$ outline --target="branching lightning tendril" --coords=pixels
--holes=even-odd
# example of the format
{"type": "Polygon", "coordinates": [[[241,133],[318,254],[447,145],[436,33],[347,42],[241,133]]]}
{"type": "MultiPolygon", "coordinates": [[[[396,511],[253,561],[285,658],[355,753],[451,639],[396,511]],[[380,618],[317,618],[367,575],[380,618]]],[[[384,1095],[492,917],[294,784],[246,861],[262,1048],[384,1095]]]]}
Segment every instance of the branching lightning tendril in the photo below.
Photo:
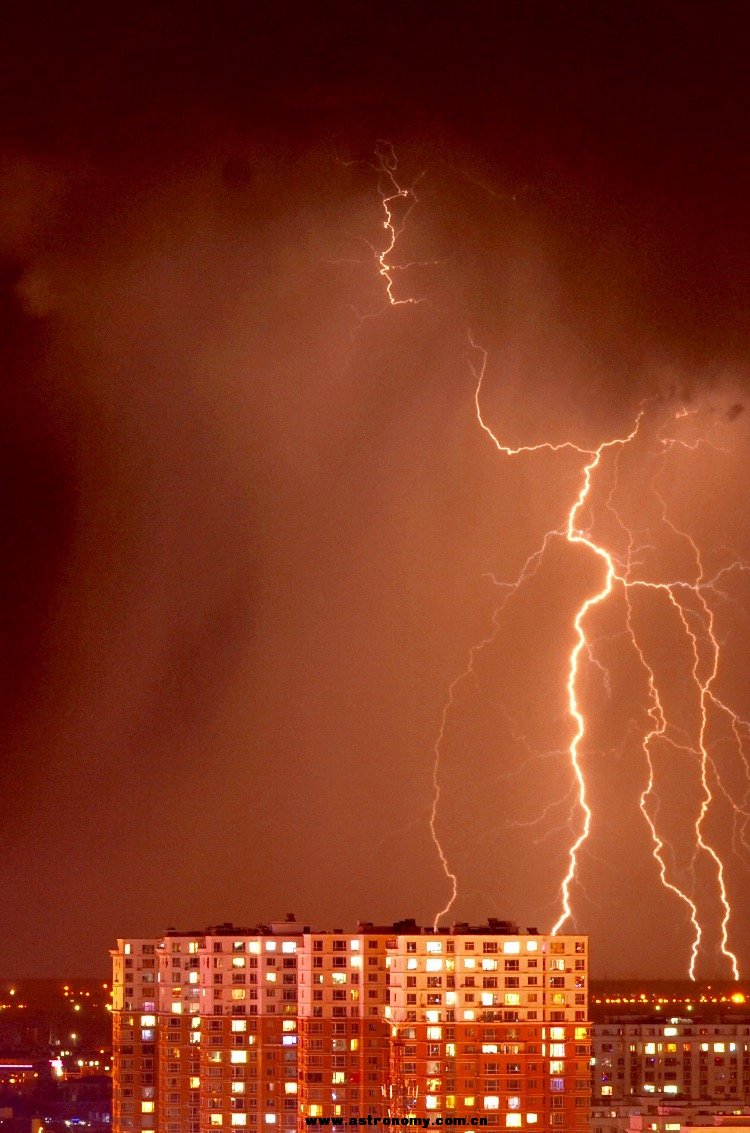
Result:
{"type": "MultiPolygon", "coordinates": [[[[707,830],[707,821],[717,790],[734,812],[733,848],[750,849],[744,835],[750,818],[750,762],[746,748],[750,727],[716,692],[721,653],[712,600],[731,600],[718,584],[730,573],[750,571],[750,565],[736,558],[707,579],[699,546],[690,534],[679,529],[668,515],[666,502],[652,482],[650,488],[661,512],[661,522],[688,551],[692,564],[691,576],[656,582],[648,578],[642,562],[652,548],[632,531],[618,513],[614,501],[622,452],[635,445],[646,416],[660,411],[647,401],[639,406],[629,431],[588,448],[569,440],[513,446],[504,443],[484,415],[482,399],[488,364],[488,354],[469,332],[470,365],[474,378],[473,404],[477,423],[502,458],[529,459],[540,453],[580,456],[579,487],[558,527],[546,533],[513,582],[492,581],[504,593],[487,636],[470,649],[466,667],[449,685],[433,750],[432,789],[429,828],[449,890],[448,900],[435,916],[435,927],[448,915],[458,897],[459,882],[438,832],[441,791],[441,765],[448,721],[455,708],[459,686],[476,675],[475,663],[480,653],[492,645],[500,631],[499,613],[540,567],[553,541],[559,540],[587,554],[598,567],[598,580],[576,609],[570,628],[572,641],[563,676],[568,717],[572,733],[566,751],[577,818],[559,891],[559,913],[550,929],[554,935],[573,922],[573,891],[580,883],[580,865],[594,819],[585,772],[586,713],[581,701],[581,672],[586,663],[600,669],[609,696],[609,673],[595,657],[591,625],[593,613],[618,597],[627,612],[621,633],[628,639],[638,659],[646,689],[646,725],[641,736],[645,782],[638,801],[651,841],[651,852],[661,884],[684,908],[693,932],[688,970],[693,979],[706,931],[694,887],[679,883],[666,852],[670,845],[660,827],[654,752],[659,744],[694,762],[699,772],[700,798],[694,825],[693,871],[698,863],[711,869],[720,910],[719,950],[734,978],[739,978],[738,958],[728,942],[732,910],[727,888],[725,862],[707,830]],[[668,717],[656,672],[636,628],[634,602],[641,594],[666,603],[680,624],[691,662],[690,675],[698,707],[698,728],[692,740],[668,717]],[[744,767],[746,789],[741,804],[735,802],[710,751],[709,722],[718,716],[723,719],[744,767]],[[613,517],[625,540],[627,550],[619,555],[595,534],[591,493],[605,464],[614,476],[614,486],[604,498],[604,509],[613,517]]],[[[384,247],[370,246],[390,307],[418,304],[426,300],[402,295],[396,276],[412,265],[396,263],[398,242],[417,200],[413,183],[405,188],[399,183],[393,146],[382,145],[377,166],[385,236],[384,247]]],[[[694,453],[711,442],[704,437],[691,441],[668,435],[669,424],[683,420],[692,411],[682,407],[671,411],[656,432],[660,447],[656,459],[678,447],[694,453]]],[[[547,806],[538,819],[517,825],[536,826],[553,809],[547,806]]]]}

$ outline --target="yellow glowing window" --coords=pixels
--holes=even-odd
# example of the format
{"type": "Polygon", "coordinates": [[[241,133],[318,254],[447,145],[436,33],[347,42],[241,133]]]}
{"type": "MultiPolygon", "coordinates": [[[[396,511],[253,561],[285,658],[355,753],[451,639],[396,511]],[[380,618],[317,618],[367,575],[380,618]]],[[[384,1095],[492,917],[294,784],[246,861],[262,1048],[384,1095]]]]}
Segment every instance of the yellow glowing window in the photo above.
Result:
{"type": "Polygon", "coordinates": [[[296,1021],[292,1019],[285,1019],[282,1023],[282,1030],[286,1032],[295,1031],[296,1029],[296,1021]]]}
{"type": "Polygon", "coordinates": [[[442,1027],[436,1026],[429,1026],[427,1029],[427,1039],[433,1041],[438,1040],[442,1038],[442,1027]]]}
{"type": "Polygon", "coordinates": [[[473,957],[464,958],[463,964],[466,969],[472,969],[476,967],[476,962],[473,957]]]}
{"type": "Polygon", "coordinates": [[[270,1125],[272,1124],[276,1124],[276,1115],[273,1113],[266,1113],[264,1117],[265,1123],[270,1125]]]}
{"type": "Polygon", "coordinates": [[[505,1117],[505,1123],[506,1127],[520,1127],[522,1124],[522,1115],[519,1113],[507,1113],[505,1117]]]}
{"type": "Polygon", "coordinates": [[[213,1127],[218,1127],[222,1126],[223,1122],[223,1117],[221,1113],[210,1113],[210,1125],[213,1127]]]}
{"type": "Polygon", "coordinates": [[[189,1086],[191,1089],[195,1089],[199,1088],[200,1084],[200,1076],[191,1076],[189,1079],[189,1086]]]}
{"type": "Polygon", "coordinates": [[[287,954],[291,954],[296,953],[297,947],[297,943],[294,941],[283,941],[282,944],[282,953],[287,954]]]}
{"type": "Polygon", "coordinates": [[[308,1112],[309,1116],[320,1116],[322,1113],[322,1106],[318,1104],[312,1104],[308,1106],[308,1112]]]}
{"type": "Polygon", "coordinates": [[[335,984],[342,984],[346,983],[347,976],[345,972],[336,971],[332,973],[332,982],[335,984]]]}
{"type": "Polygon", "coordinates": [[[247,1051],[243,1050],[232,1050],[230,1053],[230,1062],[233,1064],[242,1064],[247,1063],[247,1051]]]}
{"type": "Polygon", "coordinates": [[[474,1107],[475,1103],[475,1096],[464,1096],[463,1103],[466,1108],[470,1108],[474,1107]]]}
{"type": "Polygon", "coordinates": [[[485,1095],[483,1101],[483,1105],[486,1110],[495,1110],[499,1108],[499,1097],[495,1095],[485,1095]]]}
{"type": "Polygon", "coordinates": [[[526,1117],[527,1124],[536,1124],[538,1121],[538,1114],[535,1112],[527,1112],[526,1117]]]}
{"type": "Polygon", "coordinates": [[[442,970],[443,966],[443,960],[440,958],[427,958],[425,964],[426,971],[431,971],[433,972],[442,970]]]}
{"type": "Polygon", "coordinates": [[[520,941],[506,941],[503,945],[503,952],[506,954],[518,954],[520,951],[520,941]]]}
{"type": "MultiPolygon", "coordinates": [[[[588,1037],[588,1031],[586,1027],[575,1027],[575,1040],[578,1041],[586,1040],[588,1037]]],[[[552,1037],[557,1037],[553,1035],[552,1037]]]]}
{"type": "Polygon", "coordinates": [[[244,1113],[232,1113],[231,1118],[231,1125],[236,1127],[239,1126],[247,1126],[247,1115],[244,1113]]]}
{"type": "Polygon", "coordinates": [[[445,1104],[447,1109],[455,1109],[455,1105],[456,1101],[455,1095],[450,1094],[445,1097],[445,1104]]]}
{"type": "MultiPolygon", "coordinates": [[[[506,1006],[514,1006],[520,1004],[520,994],[516,993],[505,993],[504,998],[504,1002],[506,1006]]],[[[484,1001],[484,995],[483,997],[483,1003],[484,1001]]]]}
{"type": "Polygon", "coordinates": [[[236,1095],[240,1095],[245,1093],[245,1083],[242,1081],[231,1081],[231,1094],[236,1095]]]}
{"type": "Polygon", "coordinates": [[[550,1038],[553,1040],[565,1040],[565,1027],[550,1027],[550,1038]]]}
{"type": "Polygon", "coordinates": [[[475,1011],[471,1009],[465,1009],[463,1013],[463,1017],[465,1021],[470,1021],[474,1020],[475,1016],[475,1011]]]}
{"type": "Polygon", "coordinates": [[[232,956],[232,967],[235,968],[242,969],[246,967],[246,958],[243,956],[232,956]]]}
{"type": "Polygon", "coordinates": [[[354,968],[360,968],[362,965],[362,957],[359,955],[352,955],[350,958],[350,966],[354,968]]]}
{"type": "Polygon", "coordinates": [[[350,942],[350,949],[353,951],[358,951],[360,947],[360,942],[356,939],[352,939],[350,942]]]}
{"type": "Polygon", "coordinates": [[[489,958],[484,958],[481,965],[483,970],[488,971],[493,971],[497,970],[498,966],[497,960],[489,958]]]}
{"type": "Polygon", "coordinates": [[[199,945],[197,941],[190,941],[188,945],[188,950],[190,954],[197,954],[199,950],[199,945]]]}
{"type": "Polygon", "coordinates": [[[442,942],[438,940],[427,941],[426,948],[426,953],[442,953],[442,942]]]}
{"type": "Polygon", "coordinates": [[[247,1024],[245,1020],[235,1020],[233,1019],[231,1023],[231,1031],[234,1033],[244,1033],[247,1029],[247,1024]]]}
{"type": "Polygon", "coordinates": [[[555,1060],[550,1062],[550,1074],[559,1074],[564,1072],[564,1061],[555,1060]]]}
{"type": "Polygon", "coordinates": [[[538,941],[534,940],[527,940],[526,945],[526,950],[529,952],[533,952],[538,951],[538,941]]]}
{"type": "Polygon", "coordinates": [[[359,1048],[359,1038],[350,1038],[350,1051],[357,1051],[359,1048]]]}
{"type": "Polygon", "coordinates": [[[141,1113],[154,1113],[155,1105],[154,1101],[141,1101],[141,1113]]]}
{"type": "Polygon", "coordinates": [[[428,1109],[437,1109],[438,1105],[438,1098],[433,1095],[427,1095],[425,1098],[425,1107],[428,1109]]]}
{"type": "Polygon", "coordinates": [[[337,1085],[345,1084],[346,1080],[346,1075],[344,1071],[334,1071],[332,1075],[332,1084],[337,1085]]]}
{"type": "Polygon", "coordinates": [[[260,941],[252,941],[248,943],[248,951],[252,954],[259,954],[261,950],[260,941]]]}
{"type": "Polygon", "coordinates": [[[199,973],[196,971],[190,971],[188,978],[189,984],[197,984],[199,980],[199,973]]]}
{"type": "Polygon", "coordinates": [[[484,1043],[481,1048],[483,1054],[498,1054],[498,1045],[495,1043],[484,1043]]]}
{"type": "Polygon", "coordinates": [[[725,1053],[726,1047],[725,1042],[716,1042],[713,1044],[715,1053],[725,1053]]]}
{"type": "Polygon", "coordinates": [[[296,1095],[298,1091],[298,1087],[296,1082],[292,1081],[286,1081],[284,1085],[284,1091],[286,1095],[296,1095]]]}
{"type": "Polygon", "coordinates": [[[266,981],[270,983],[275,983],[277,979],[276,972],[270,971],[266,973],[266,981]]]}
{"type": "Polygon", "coordinates": [[[141,1027],[154,1027],[156,1024],[156,1015],[141,1015],[141,1027]]]}
{"type": "Polygon", "coordinates": [[[416,970],[418,967],[418,960],[415,958],[409,958],[407,961],[407,970],[416,970]]]}

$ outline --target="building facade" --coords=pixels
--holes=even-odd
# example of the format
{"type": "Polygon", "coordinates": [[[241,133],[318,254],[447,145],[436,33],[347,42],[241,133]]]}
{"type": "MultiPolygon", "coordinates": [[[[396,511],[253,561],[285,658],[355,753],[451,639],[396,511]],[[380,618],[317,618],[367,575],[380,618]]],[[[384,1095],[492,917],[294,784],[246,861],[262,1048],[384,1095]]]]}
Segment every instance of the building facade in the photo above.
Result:
{"type": "Polygon", "coordinates": [[[476,928],[463,923],[435,931],[405,920],[386,927],[360,922],[355,933],[312,931],[291,919],[250,930],[223,925],[197,932],[169,931],[159,939],[120,939],[113,953],[113,1133],[205,1133],[219,1129],[302,1131],[321,1118],[347,1124],[363,1120],[479,1125],[497,1129],[553,1128],[569,1133],[588,1128],[590,1100],[587,937],[576,935],[545,936],[496,919],[476,928]]]}
{"type": "Polygon", "coordinates": [[[750,1022],[705,1022],[695,1019],[673,1017],[668,1019],[614,1020],[594,1026],[592,1040],[594,1105],[607,1104],[639,1097],[669,1098],[678,1097],[694,1101],[745,1102],[750,1098],[750,1022]]]}

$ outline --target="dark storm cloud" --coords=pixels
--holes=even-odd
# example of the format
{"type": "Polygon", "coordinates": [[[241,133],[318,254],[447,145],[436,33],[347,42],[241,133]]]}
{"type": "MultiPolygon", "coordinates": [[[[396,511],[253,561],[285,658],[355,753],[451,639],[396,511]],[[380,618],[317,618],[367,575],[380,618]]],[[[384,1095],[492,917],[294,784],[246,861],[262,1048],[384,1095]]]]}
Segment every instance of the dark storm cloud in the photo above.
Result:
{"type": "MultiPolygon", "coordinates": [[[[1,577],[9,701],[2,758],[3,907],[19,910],[0,942],[0,965],[10,972],[47,961],[50,971],[103,969],[106,948],[118,932],[158,931],[165,923],[265,919],[290,906],[321,922],[408,912],[430,920],[445,888],[426,828],[433,744],[446,686],[487,631],[496,598],[485,574],[514,575],[577,481],[573,464],[500,467],[473,420],[467,326],[489,351],[485,411],[518,443],[556,431],[588,445],[627,423],[645,392],[703,407],[708,386],[727,428],[740,429],[748,348],[743,116],[735,100],[737,41],[727,14],[706,30],[697,7],[666,4],[646,9],[475,4],[456,14],[311,9],[296,20],[270,6],[225,20],[206,10],[21,12],[4,43],[0,244],[2,254],[4,559],[1,577]],[[383,290],[371,249],[384,237],[374,158],[379,138],[393,139],[406,183],[424,172],[399,256],[425,262],[397,279],[429,301],[382,314],[383,290]],[[336,829],[352,830],[345,898],[336,829]]],[[[472,783],[444,793],[446,835],[463,873],[470,916],[496,912],[541,922],[559,878],[559,845],[532,901],[524,868],[505,878],[493,865],[512,852],[521,864],[530,835],[498,824],[499,800],[512,799],[527,820],[540,793],[509,789],[524,742],[541,751],[560,746],[559,657],[569,641],[559,625],[591,571],[556,548],[527,609],[509,610],[509,635],[482,662],[478,689],[463,689],[446,769],[474,769],[472,783]],[[529,706],[523,730],[496,689],[529,706]],[[557,707],[548,720],[532,697],[539,692],[557,707]]],[[[713,518],[689,467],[671,503],[699,496],[698,519],[721,543],[744,508],[735,482],[714,465],[704,475],[727,502],[727,530],[713,518]]],[[[601,701],[600,749],[618,747],[635,679],[628,669],[616,707],[601,701]]],[[[640,820],[631,805],[612,823],[624,841],[640,820]]],[[[606,776],[596,781],[605,801],[614,795],[606,776]]]]}

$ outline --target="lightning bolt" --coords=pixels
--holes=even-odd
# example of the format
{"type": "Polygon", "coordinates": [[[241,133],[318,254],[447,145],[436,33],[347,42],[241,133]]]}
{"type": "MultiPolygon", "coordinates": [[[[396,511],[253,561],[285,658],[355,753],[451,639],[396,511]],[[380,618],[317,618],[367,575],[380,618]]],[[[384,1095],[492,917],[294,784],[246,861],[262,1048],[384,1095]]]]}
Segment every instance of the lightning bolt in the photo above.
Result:
{"type": "MultiPolygon", "coordinates": [[[[670,846],[657,823],[659,813],[654,752],[658,744],[697,764],[700,789],[695,822],[691,874],[700,860],[710,866],[720,907],[719,948],[735,979],[739,979],[739,962],[728,941],[732,910],[726,883],[726,865],[706,826],[715,799],[712,783],[732,810],[742,845],[750,814],[750,763],[745,746],[750,726],[719,694],[716,687],[721,663],[721,650],[711,598],[728,600],[717,584],[731,571],[750,571],[750,566],[737,558],[708,579],[698,543],[671,520],[654,476],[648,485],[659,508],[659,522],[685,547],[693,565],[688,576],[656,581],[648,576],[646,563],[656,544],[641,540],[622,518],[614,502],[618,488],[620,456],[639,441],[646,421],[652,422],[658,399],[642,402],[628,431],[589,448],[568,440],[512,446],[504,442],[485,417],[482,395],[487,375],[488,353],[469,332],[469,365],[474,378],[473,406],[477,423],[499,455],[509,459],[533,458],[538,453],[568,453],[580,458],[578,488],[559,527],[546,532],[539,547],[530,554],[513,582],[492,581],[503,593],[488,636],[470,648],[465,668],[449,685],[433,750],[432,787],[429,828],[449,890],[449,897],[434,919],[434,928],[448,915],[458,896],[458,879],[439,836],[438,822],[442,792],[442,760],[449,720],[456,708],[460,686],[476,676],[476,658],[497,640],[504,606],[539,569],[552,542],[560,540],[586,554],[599,568],[598,580],[576,608],[571,624],[572,643],[564,671],[565,701],[572,734],[566,750],[577,814],[577,828],[565,854],[567,863],[559,887],[560,910],[550,930],[555,935],[574,919],[572,893],[580,883],[580,860],[594,822],[585,773],[583,749],[589,730],[580,690],[582,670],[586,664],[598,667],[609,690],[609,671],[595,658],[591,624],[594,613],[619,598],[625,603],[625,634],[640,664],[646,691],[645,727],[640,740],[646,774],[638,802],[649,834],[658,879],[666,891],[684,906],[693,931],[688,972],[693,980],[705,934],[697,896],[680,884],[664,853],[670,846]],[[640,593],[667,603],[680,624],[690,657],[690,676],[698,707],[698,725],[692,741],[667,715],[663,690],[636,627],[633,601],[640,593]],[[722,779],[708,739],[713,720],[722,718],[744,766],[746,788],[742,804],[737,804],[722,779]],[[595,534],[594,489],[606,464],[614,476],[612,487],[604,499],[604,510],[612,516],[625,541],[625,551],[619,554],[595,534]]],[[[369,244],[389,307],[415,305],[427,300],[397,293],[396,275],[415,264],[398,264],[395,250],[418,199],[414,188],[423,174],[407,187],[400,185],[395,151],[389,144],[382,144],[377,154],[378,187],[385,240],[381,247],[369,244]]],[[[705,436],[689,440],[666,433],[670,425],[696,417],[697,411],[682,407],[670,412],[654,433],[659,446],[654,457],[662,462],[676,448],[693,454],[705,446],[723,451],[705,436]]],[[[549,806],[527,826],[541,824],[553,808],[549,806]]]]}

